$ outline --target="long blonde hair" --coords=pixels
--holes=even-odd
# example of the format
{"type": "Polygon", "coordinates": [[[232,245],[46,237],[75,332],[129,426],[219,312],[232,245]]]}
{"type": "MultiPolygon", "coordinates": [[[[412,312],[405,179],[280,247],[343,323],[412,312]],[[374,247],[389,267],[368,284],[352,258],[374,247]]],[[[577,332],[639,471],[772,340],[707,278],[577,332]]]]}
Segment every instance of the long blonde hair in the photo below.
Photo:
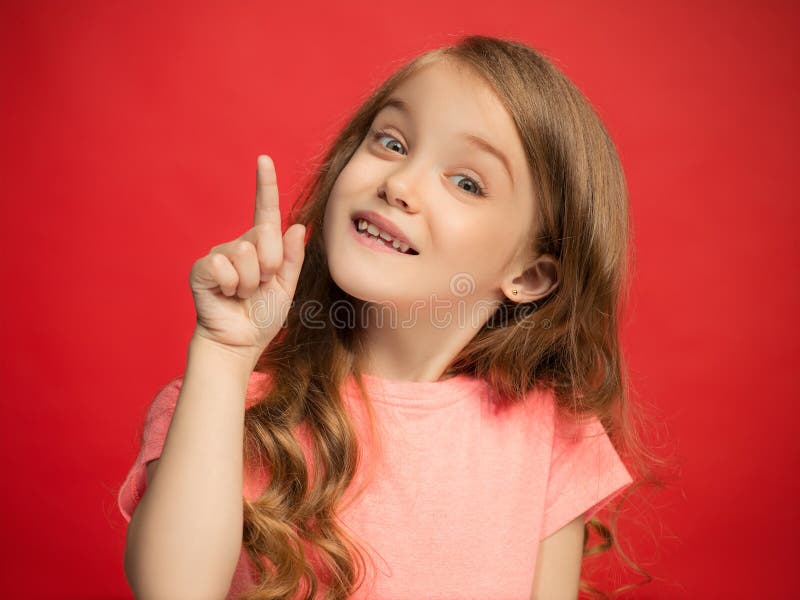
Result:
{"type": "MultiPolygon", "coordinates": [[[[329,275],[322,236],[322,219],[335,180],[363,140],[379,108],[397,86],[431,61],[444,60],[475,70],[493,89],[516,123],[535,185],[539,228],[530,239],[530,253],[550,253],[559,261],[559,287],[523,312],[510,299],[497,309],[509,317],[482,328],[449,366],[448,373],[467,373],[486,379],[499,397],[519,403],[535,385],[551,389],[560,411],[576,418],[597,415],[635,478],[653,480],[644,463],[652,457],[638,439],[618,331],[623,305],[628,296],[632,251],[626,181],[615,147],[595,110],[574,84],[541,53],[519,42],[472,35],[453,45],[426,52],[400,67],[373,92],[341,130],[293,208],[291,221],[304,223],[309,232],[303,267],[285,326],[264,352],[255,370],[270,374],[270,389],[245,414],[245,463],[251,468],[268,468],[271,477],[263,494],[252,502],[244,498],[243,543],[259,575],[258,587],[242,596],[246,600],[293,598],[300,592],[313,599],[323,588],[327,599],[345,599],[364,581],[364,551],[336,518],[345,492],[353,482],[360,456],[357,432],[339,390],[347,377],[354,374],[363,398],[367,396],[358,366],[364,353],[361,327],[343,328],[330,322],[332,304],[343,300],[359,314],[362,303],[339,288],[329,275]],[[312,443],[313,466],[308,464],[294,430],[302,425],[312,443]],[[302,311],[309,305],[317,306],[325,326],[309,327],[302,311]],[[315,571],[304,548],[311,548],[323,572],[315,571]]],[[[595,517],[585,526],[584,557],[611,548],[616,534],[595,517]],[[604,543],[588,548],[590,528],[601,534],[604,543]]],[[[582,580],[581,589],[601,594],[582,580]]]]}

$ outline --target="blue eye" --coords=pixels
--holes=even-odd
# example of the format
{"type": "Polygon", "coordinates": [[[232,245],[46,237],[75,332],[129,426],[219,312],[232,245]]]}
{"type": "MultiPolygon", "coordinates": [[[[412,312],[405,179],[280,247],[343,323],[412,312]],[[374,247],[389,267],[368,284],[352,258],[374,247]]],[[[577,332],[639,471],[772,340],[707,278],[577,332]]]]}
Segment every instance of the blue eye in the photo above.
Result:
{"type": "MultiPolygon", "coordinates": [[[[460,175],[456,175],[453,177],[462,177],[472,186],[473,192],[476,195],[486,196],[486,188],[479,184],[478,182],[471,178],[460,175]]],[[[465,189],[465,191],[470,191],[463,188],[460,189],[465,189]]]]}
{"type": "Polygon", "coordinates": [[[384,137],[387,137],[395,141],[398,145],[403,146],[395,138],[384,131],[382,130],[377,130],[373,132],[374,136],[373,137],[377,140],[379,140],[384,137]]]}
{"type": "MultiPolygon", "coordinates": [[[[474,178],[461,175],[456,175],[453,177],[462,177],[471,184],[471,191],[462,187],[463,190],[474,195],[488,197],[488,192],[487,188],[474,178]]],[[[372,137],[380,144],[388,149],[390,148],[379,141],[385,137],[391,139],[398,147],[403,148],[402,144],[395,138],[384,130],[372,130],[372,137]]],[[[401,152],[404,156],[408,152],[401,152]]]]}

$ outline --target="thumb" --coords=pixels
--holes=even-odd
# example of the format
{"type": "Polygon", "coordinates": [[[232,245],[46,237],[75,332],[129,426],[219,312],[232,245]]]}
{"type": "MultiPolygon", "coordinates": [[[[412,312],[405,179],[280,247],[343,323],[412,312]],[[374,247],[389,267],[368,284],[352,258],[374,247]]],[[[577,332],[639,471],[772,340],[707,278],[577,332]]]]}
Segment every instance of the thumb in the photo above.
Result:
{"type": "Polygon", "coordinates": [[[290,297],[294,295],[305,254],[305,240],[306,226],[300,223],[295,223],[284,232],[283,239],[283,262],[278,271],[278,275],[288,288],[287,292],[290,297]]]}

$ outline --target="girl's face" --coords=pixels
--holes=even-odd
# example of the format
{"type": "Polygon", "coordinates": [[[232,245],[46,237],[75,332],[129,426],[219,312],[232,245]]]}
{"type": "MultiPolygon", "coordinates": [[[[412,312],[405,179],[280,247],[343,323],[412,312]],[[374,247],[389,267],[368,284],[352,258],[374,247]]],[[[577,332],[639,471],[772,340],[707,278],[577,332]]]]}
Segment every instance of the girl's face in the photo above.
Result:
{"type": "Polygon", "coordinates": [[[340,174],[332,190],[324,217],[323,233],[331,277],[346,293],[369,302],[393,302],[404,308],[415,302],[499,300],[504,296],[520,301],[526,298],[510,295],[526,265],[523,255],[534,214],[533,186],[522,145],[511,117],[485,82],[469,71],[441,62],[430,64],[402,84],[390,96],[391,101],[375,116],[371,130],[340,174]],[[392,235],[392,228],[405,237],[416,254],[402,252],[362,236],[353,222],[362,211],[372,212],[378,228],[392,235]]]}

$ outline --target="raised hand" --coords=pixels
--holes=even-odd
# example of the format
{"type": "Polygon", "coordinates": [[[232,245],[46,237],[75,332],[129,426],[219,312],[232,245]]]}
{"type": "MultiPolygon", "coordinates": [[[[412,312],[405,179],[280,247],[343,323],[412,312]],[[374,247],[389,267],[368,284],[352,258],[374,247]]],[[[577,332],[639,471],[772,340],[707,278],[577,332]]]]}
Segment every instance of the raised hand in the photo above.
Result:
{"type": "Polygon", "coordinates": [[[283,326],[293,298],[304,257],[305,225],[298,223],[292,224],[281,237],[281,216],[276,174],[272,158],[261,154],[257,159],[257,175],[254,226],[236,239],[213,247],[207,255],[197,260],[192,266],[189,278],[197,315],[194,337],[204,339],[233,351],[254,362],[283,326]]]}

